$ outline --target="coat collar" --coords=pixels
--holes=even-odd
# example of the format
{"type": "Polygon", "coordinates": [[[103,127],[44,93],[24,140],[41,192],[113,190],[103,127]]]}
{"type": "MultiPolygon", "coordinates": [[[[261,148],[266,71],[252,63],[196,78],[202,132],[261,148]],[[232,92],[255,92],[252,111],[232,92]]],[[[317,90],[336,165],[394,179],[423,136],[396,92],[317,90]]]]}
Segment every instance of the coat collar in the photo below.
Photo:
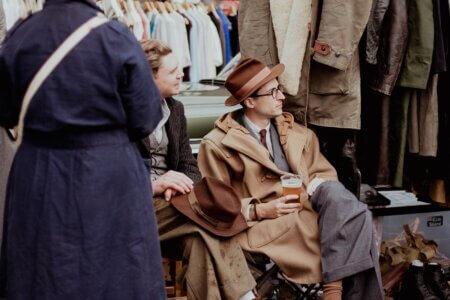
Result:
{"type": "MultiPolygon", "coordinates": [[[[255,140],[247,129],[236,121],[244,111],[241,109],[224,115],[216,121],[215,126],[226,134],[221,143],[226,147],[232,149],[249,157],[249,158],[258,162],[278,175],[282,175],[285,173],[280,170],[269,157],[266,152],[266,149],[255,140]]],[[[294,117],[289,113],[286,112],[274,119],[275,125],[280,138],[280,142],[291,170],[296,173],[300,173],[300,156],[306,143],[307,138],[306,131],[304,133],[293,130],[294,124],[294,117]]]]}

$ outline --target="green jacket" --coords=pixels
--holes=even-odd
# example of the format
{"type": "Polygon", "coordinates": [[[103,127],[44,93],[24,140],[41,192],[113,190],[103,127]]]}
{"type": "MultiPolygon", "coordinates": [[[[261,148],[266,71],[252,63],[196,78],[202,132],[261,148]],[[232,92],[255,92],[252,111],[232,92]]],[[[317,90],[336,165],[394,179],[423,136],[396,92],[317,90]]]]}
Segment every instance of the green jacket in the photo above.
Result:
{"type": "Polygon", "coordinates": [[[398,83],[398,86],[421,89],[426,89],[431,67],[433,54],[434,42],[434,29],[433,6],[433,0],[410,0],[408,12],[408,25],[409,37],[406,55],[403,64],[398,83]]]}

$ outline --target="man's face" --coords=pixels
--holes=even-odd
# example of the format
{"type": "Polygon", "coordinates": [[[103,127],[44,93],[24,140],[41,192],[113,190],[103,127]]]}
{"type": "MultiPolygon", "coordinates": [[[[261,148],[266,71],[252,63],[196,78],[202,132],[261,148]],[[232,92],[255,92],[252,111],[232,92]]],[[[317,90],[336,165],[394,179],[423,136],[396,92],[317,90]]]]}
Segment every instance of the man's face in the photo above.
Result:
{"type": "Polygon", "coordinates": [[[281,91],[278,81],[274,79],[264,85],[250,97],[245,100],[245,103],[248,109],[252,109],[254,114],[262,118],[271,119],[278,116],[282,114],[283,101],[285,97],[281,91]]]}

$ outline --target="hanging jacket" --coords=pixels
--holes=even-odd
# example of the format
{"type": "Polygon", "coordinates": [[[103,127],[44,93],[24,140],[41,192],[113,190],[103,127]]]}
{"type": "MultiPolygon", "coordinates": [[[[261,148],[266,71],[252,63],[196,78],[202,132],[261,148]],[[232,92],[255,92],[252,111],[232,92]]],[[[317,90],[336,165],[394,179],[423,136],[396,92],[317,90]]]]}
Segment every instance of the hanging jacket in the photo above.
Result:
{"type": "Polygon", "coordinates": [[[291,112],[297,121],[304,124],[309,123],[322,126],[356,129],[360,129],[360,78],[358,44],[369,18],[372,1],[355,0],[344,2],[333,0],[305,0],[299,1],[249,0],[241,3],[239,14],[239,40],[243,58],[251,56],[259,59],[269,66],[285,61],[289,65],[296,65],[298,69],[292,68],[291,76],[285,77],[284,84],[289,86],[287,98],[285,102],[285,110],[291,112]],[[311,20],[310,25],[306,23],[299,23],[298,18],[311,20]],[[287,30],[291,28],[301,28],[301,30],[287,30]],[[311,7],[310,11],[301,9],[311,7]],[[291,48],[298,49],[293,52],[291,48]]]}
{"type": "Polygon", "coordinates": [[[408,0],[396,0],[391,2],[389,8],[384,19],[383,26],[381,33],[381,37],[379,44],[377,63],[373,71],[369,73],[369,86],[374,90],[389,96],[391,95],[397,81],[400,72],[407,47],[408,41],[408,27],[407,23],[408,19],[408,0]]]}

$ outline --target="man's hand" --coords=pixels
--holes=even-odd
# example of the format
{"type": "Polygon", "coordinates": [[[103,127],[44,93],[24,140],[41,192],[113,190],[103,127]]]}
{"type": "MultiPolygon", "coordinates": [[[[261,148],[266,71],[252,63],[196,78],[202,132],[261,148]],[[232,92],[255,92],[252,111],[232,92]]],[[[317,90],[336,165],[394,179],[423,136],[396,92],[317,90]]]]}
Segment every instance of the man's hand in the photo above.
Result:
{"type": "Polygon", "coordinates": [[[184,194],[189,193],[193,188],[193,181],[188,177],[185,174],[171,170],[164,174],[159,178],[152,182],[153,195],[158,196],[163,194],[166,201],[170,200],[172,196],[174,196],[179,193],[184,194]]]}
{"type": "Polygon", "coordinates": [[[257,204],[256,208],[257,210],[257,214],[260,218],[265,219],[272,219],[280,217],[284,215],[298,211],[302,209],[302,205],[300,202],[292,203],[286,203],[286,201],[294,200],[298,199],[298,195],[288,195],[276,199],[266,203],[257,204]]]}

